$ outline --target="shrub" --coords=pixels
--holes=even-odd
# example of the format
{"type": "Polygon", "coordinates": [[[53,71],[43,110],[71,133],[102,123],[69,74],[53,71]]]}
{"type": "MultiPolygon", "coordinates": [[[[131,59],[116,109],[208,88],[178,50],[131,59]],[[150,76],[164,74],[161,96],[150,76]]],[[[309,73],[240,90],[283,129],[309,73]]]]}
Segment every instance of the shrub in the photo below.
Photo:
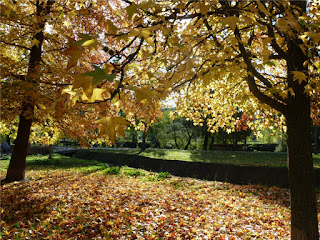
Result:
{"type": "Polygon", "coordinates": [[[1,158],[1,160],[10,160],[11,158],[11,156],[9,155],[2,155],[1,158]]]}
{"type": "Polygon", "coordinates": [[[126,175],[133,176],[145,176],[145,173],[140,171],[136,169],[134,170],[128,171],[127,170],[126,175]]]}
{"type": "Polygon", "coordinates": [[[168,172],[160,172],[159,174],[158,172],[157,178],[161,180],[165,178],[171,178],[171,174],[168,172]]]}
{"type": "Polygon", "coordinates": [[[105,169],[104,172],[104,173],[112,175],[116,175],[120,174],[121,170],[121,167],[109,167],[105,169]]]}

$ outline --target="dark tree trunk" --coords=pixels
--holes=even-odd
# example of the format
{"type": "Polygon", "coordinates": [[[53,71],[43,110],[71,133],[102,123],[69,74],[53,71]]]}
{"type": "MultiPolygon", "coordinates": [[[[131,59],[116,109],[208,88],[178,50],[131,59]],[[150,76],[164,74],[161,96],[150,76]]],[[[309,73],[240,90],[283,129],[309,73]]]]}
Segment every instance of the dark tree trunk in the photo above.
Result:
{"type": "Polygon", "coordinates": [[[146,139],[147,133],[145,130],[143,133],[141,147],[141,151],[144,151],[146,148],[146,139]]]}
{"type": "Polygon", "coordinates": [[[48,159],[52,159],[53,149],[54,151],[54,146],[52,143],[50,146],[49,144],[50,152],[48,158],[48,159]]]}
{"type": "Polygon", "coordinates": [[[175,146],[178,148],[176,149],[180,149],[179,145],[178,144],[178,140],[176,135],[174,132],[174,136],[175,146]]]}
{"type": "MultiPolygon", "coordinates": [[[[294,95],[288,94],[287,109],[285,114],[287,127],[288,166],[289,172],[290,191],[291,203],[291,240],[319,240],[316,196],[315,189],[315,183],[312,154],[311,129],[312,124],[310,110],[310,99],[305,92],[305,87],[308,81],[299,83],[299,81],[293,79],[293,71],[299,71],[308,73],[308,68],[305,64],[308,58],[302,51],[299,45],[303,43],[301,39],[297,38],[288,38],[287,65],[288,86],[294,90],[294,95]]],[[[306,1],[292,1],[292,4],[301,8],[301,15],[306,12],[306,1]]]]}
{"type": "Polygon", "coordinates": [[[209,149],[212,150],[213,150],[213,147],[215,138],[213,134],[211,134],[212,136],[209,149]]]}
{"type": "Polygon", "coordinates": [[[209,131],[208,133],[207,128],[205,128],[204,134],[203,149],[203,150],[207,150],[208,149],[209,135],[209,131]]]}
{"type": "Polygon", "coordinates": [[[33,104],[24,104],[23,108],[23,112],[20,116],[18,131],[16,140],[9,166],[7,170],[7,174],[4,181],[6,182],[19,181],[24,179],[25,175],[26,158],[28,150],[28,144],[30,133],[32,122],[34,108],[33,104]]]}
{"type": "Polygon", "coordinates": [[[191,140],[193,135],[191,134],[189,134],[188,137],[188,141],[184,149],[185,150],[187,150],[190,144],[191,144],[191,140]]]}
{"type": "Polygon", "coordinates": [[[299,95],[295,97],[295,104],[288,106],[288,111],[286,116],[287,126],[287,133],[288,137],[287,141],[288,147],[288,161],[291,203],[291,239],[296,240],[310,239],[315,240],[319,239],[316,196],[312,154],[311,135],[310,105],[308,97],[299,95]]]}

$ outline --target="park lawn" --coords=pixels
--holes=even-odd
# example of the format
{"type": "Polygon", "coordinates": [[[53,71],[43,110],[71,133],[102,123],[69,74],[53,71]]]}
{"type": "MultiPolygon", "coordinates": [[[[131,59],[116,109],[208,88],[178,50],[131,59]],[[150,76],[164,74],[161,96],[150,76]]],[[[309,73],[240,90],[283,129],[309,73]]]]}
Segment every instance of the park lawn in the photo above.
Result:
{"type": "MultiPolygon", "coordinates": [[[[157,158],[169,160],[175,160],[188,161],[201,162],[216,163],[237,165],[244,166],[258,166],[281,167],[287,167],[287,154],[278,152],[251,152],[229,151],[210,151],[188,150],[149,149],[142,152],[138,149],[108,149],[106,150],[96,150],[99,151],[105,151],[117,153],[122,153],[134,155],[139,155],[152,158],[157,158]]],[[[313,156],[315,168],[320,168],[320,155],[314,155],[313,156]]]]}
{"type": "MultiPolygon", "coordinates": [[[[52,160],[48,160],[46,156],[32,156],[27,159],[26,181],[7,184],[1,187],[1,239],[45,239],[76,239],[213,239],[290,239],[290,229],[289,193],[287,189],[254,185],[238,185],[171,176],[167,173],[155,173],[127,167],[114,167],[92,160],[83,160],[55,155],[52,160]]],[[[1,160],[0,173],[3,178],[9,160],[1,160]]],[[[317,200],[320,204],[320,194],[317,200]]],[[[318,215],[320,220],[320,205],[318,215]]]]}

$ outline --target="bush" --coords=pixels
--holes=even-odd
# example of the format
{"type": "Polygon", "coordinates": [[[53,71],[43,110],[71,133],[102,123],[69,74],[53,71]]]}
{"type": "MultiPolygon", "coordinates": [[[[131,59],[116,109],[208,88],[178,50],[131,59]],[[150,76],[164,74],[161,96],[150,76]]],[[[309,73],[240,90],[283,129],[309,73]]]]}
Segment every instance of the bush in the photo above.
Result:
{"type": "Polygon", "coordinates": [[[126,172],[126,175],[131,176],[145,176],[145,173],[140,171],[136,169],[134,170],[133,170],[126,172]]]}
{"type": "Polygon", "coordinates": [[[104,172],[104,173],[112,175],[119,175],[121,171],[121,167],[109,167],[105,169],[104,172]]]}
{"type": "Polygon", "coordinates": [[[1,158],[1,160],[10,160],[11,158],[11,156],[9,155],[2,155],[1,158]]]}
{"type": "Polygon", "coordinates": [[[171,178],[171,174],[168,172],[160,172],[159,174],[158,172],[157,178],[161,180],[165,178],[171,178]]]}

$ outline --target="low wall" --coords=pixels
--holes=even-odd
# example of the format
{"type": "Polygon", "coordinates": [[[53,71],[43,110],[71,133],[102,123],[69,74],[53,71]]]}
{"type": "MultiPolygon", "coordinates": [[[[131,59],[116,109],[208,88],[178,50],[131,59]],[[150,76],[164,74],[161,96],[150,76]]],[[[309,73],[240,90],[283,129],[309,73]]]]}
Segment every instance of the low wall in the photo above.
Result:
{"type": "Polygon", "coordinates": [[[52,150],[53,146],[30,146],[32,147],[28,147],[28,153],[29,155],[38,154],[47,155],[45,154],[50,154],[50,153],[52,150]]]}
{"type": "MultiPolygon", "coordinates": [[[[196,162],[191,162],[172,160],[155,159],[137,155],[133,155],[105,152],[99,152],[87,150],[79,150],[74,153],[74,157],[79,158],[93,160],[97,160],[102,162],[120,166],[126,165],[130,167],[138,168],[158,172],[168,172],[174,175],[184,177],[191,177],[209,180],[213,180],[238,184],[257,184],[284,187],[288,187],[288,172],[287,168],[261,167],[248,167],[220,164],[196,162]]],[[[316,175],[316,186],[320,188],[320,171],[315,169],[316,175]]]]}
{"type": "MultiPolygon", "coordinates": [[[[43,155],[50,154],[50,151],[51,153],[53,147],[52,145],[50,146],[36,146],[28,145],[27,153],[28,155],[41,154],[43,155]]],[[[14,149],[15,145],[11,145],[10,147],[10,151],[8,152],[12,153],[13,149],[14,149]]]]}

